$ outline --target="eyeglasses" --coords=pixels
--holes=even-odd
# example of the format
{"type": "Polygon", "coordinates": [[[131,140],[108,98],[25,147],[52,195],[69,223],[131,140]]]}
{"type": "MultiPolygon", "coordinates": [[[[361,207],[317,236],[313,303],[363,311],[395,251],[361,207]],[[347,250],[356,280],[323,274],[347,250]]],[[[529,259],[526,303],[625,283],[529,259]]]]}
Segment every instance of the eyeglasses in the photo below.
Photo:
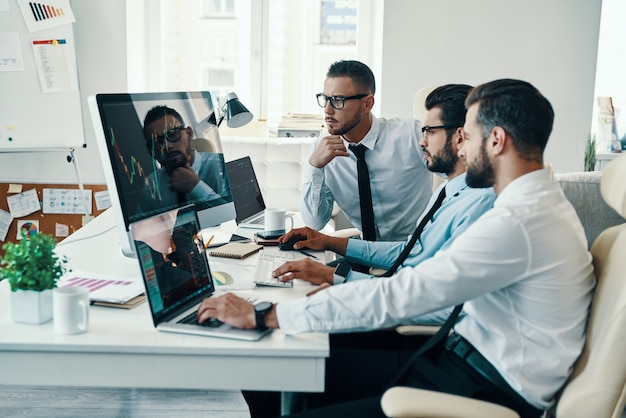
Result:
{"type": "Polygon", "coordinates": [[[157,144],[164,144],[166,141],[170,143],[175,143],[179,141],[181,137],[181,131],[185,129],[185,127],[181,125],[181,126],[174,127],[167,130],[163,135],[159,135],[153,138],[157,144]]]}
{"type": "Polygon", "coordinates": [[[363,98],[369,96],[369,94],[359,94],[351,96],[327,96],[321,92],[316,95],[318,105],[324,109],[329,101],[332,108],[339,110],[343,109],[345,105],[345,101],[350,100],[354,100],[363,98]]]}
{"type": "Polygon", "coordinates": [[[434,130],[441,129],[448,129],[455,128],[455,127],[450,125],[446,125],[430,126],[426,125],[421,128],[422,133],[426,136],[431,135],[434,130]]]}

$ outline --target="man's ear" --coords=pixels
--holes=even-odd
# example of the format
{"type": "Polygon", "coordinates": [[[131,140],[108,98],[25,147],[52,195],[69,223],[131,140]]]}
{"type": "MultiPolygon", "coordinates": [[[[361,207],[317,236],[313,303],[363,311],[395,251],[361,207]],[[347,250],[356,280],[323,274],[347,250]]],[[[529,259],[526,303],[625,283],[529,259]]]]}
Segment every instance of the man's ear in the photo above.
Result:
{"type": "Polygon", "coordinates": [[[455,140],[457,148],[460,148],[465,140],[465,136],[464,134],[463,127],[458,127],[455,132],[456,135],[455,140]]]}
{"type": "Polygon", "coordinates": [[[375,100],[373,95],[369,95],[364,101],[365,109],[368,113],[372,110],[374,106],[375,100]]]}
{"type": "Polygon", "coordinates": [[[508,141],[508,137],[505,130],[501,126],[497,126],[493,128],[492,133],[488,139],[488,144],[492,151],[493,155],[499,155],[503,152],[508,141]]]}

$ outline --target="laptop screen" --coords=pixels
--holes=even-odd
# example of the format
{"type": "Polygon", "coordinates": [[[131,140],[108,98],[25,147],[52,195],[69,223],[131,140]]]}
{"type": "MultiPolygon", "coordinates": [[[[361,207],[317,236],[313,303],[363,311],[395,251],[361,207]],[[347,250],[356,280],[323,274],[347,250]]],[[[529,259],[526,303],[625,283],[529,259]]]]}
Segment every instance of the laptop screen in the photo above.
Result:
{"type": "Polygon", "coordinates": [[[149,218],[131,224],[131,232],[135,243],[153,319],[156,325],[173,313],[180,312],[182,307],[203,297],[207,297],[215,290],[207,260],[197,216],[193,207],[180,208],[149,218]]]}
{"type": "Polygon", "coordinates": [[[227,162],[226,164],[231,191],[235,206],[236,216],[236,222],[239,223],[258,213],[263,212],[266,208],[250,157],[247,156],[239,159],[227,162]]]}

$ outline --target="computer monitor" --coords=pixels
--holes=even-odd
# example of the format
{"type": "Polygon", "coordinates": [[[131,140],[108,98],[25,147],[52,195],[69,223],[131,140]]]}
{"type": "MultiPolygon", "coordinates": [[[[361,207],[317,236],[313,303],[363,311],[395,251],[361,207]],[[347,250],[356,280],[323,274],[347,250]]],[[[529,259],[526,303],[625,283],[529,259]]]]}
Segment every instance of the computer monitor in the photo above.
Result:
{"type": "Polygon", "coordinates": [[[104,172],[121,240],[122,252],[129,257],[137,257],[129,234],[129,227],[131,223],[190,204],[195,204],[202,229],[235,219],[236,214],[221,145],[212,98],[210,92],[168,92],[164,93],[141,93],[99,94],[89,97],[88,101],[104,172]]]}

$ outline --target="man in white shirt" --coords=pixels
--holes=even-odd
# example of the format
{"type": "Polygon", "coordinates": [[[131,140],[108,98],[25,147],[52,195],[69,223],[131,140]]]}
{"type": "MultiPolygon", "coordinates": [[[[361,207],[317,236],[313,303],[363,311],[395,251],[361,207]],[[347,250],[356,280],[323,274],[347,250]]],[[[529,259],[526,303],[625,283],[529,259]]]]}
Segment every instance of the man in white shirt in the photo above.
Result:
{"type": "MultiPolygon", "coordinates": [[[[412,268],[403,268],[390,279],[356,282],[330,287],[307,298],[290,300],[273,305],[261,314],[232,293],[205,300],[199,312],[200,322],[212,316],[243,329],[260,326],[279,327],[286,333],[365,331],[386,328],[464,303],[463,310],[451,336],[444,343],[414,360],[404,374],[397,376],[409,356],[401,352],[365,352],[351,357],[335,351],[327,361],[325,393],[308,395],[309,407],[324,407],[306,412],[301,416],[383,416],[379,399],[390,383],[423,388],[491,401],[513,408],[523,417],[539,417],[551,404],[556,393],[566,380],[584,345],[586,321],[595,283],[591,257],[581,223],[559,186],[543,168],[543,155],[554,119],[553,107],[531,84],[522,81],[503,79],[484,84],[473,89],[466,100],[467,114],[464,130],[465,142],[458,154],[467,161],[467,182],[470,187],[493,187],[498,197],[493,207],[457,238],[451,246],[412,268]]],[[[262,416],[263,411],[257,412],[250,406],[254,416],[262,416]]]]}
{"type": "Polygon", "coordinates": [[[369,172],[375,231],[375,238],[365,237],[370,240],[403,241],[412,232],[432,193],[432,173],[427,169],[423,153],[419,143],[421,135],[421,122],[414,119],[389,119],[377,118],[370,113],[374,105],[375,84],[374,75],[366,65],[357,61],[339,61],[331,65],[326,76],[323,93],[317,95],[318,104],[323,107],[328,134],[322,135],[314,145],[314,150],[309,160],[310,166],[304,183],[301,212],[305,225],[317,230],[323,229],[331,217],[335,201],[351,223],[363,232],[357,170],[357,158],[349,149],[349,144],[361,144],[367,148],[365,158],[369,172]]]}

